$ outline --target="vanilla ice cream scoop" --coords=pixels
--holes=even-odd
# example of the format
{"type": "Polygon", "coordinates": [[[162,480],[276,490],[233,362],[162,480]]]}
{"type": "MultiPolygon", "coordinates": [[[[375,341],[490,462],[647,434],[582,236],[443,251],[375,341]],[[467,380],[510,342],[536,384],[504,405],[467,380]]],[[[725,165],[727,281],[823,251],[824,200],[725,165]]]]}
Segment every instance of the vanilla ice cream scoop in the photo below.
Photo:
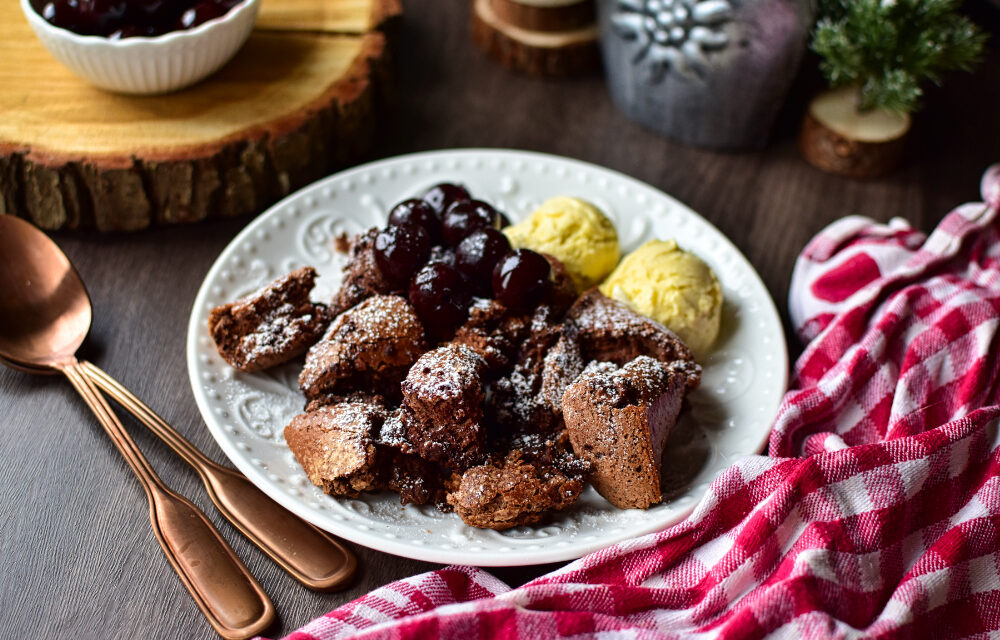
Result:
{"type": "Polygon", "coordinates": [[[620,257],[620,251],[617,233],[613,223],[596,207],[590,203],[576,198],[562,196],[548,199],[526,219],[503,230],[514,248],[525,248],[552,255],[564,264],[578,291],[583,291],[601,282],[614,268],[620,257]]]}
{"type": "Polygon", "coordinates": [[[711,268],[697,256],[680,248],[673,240],[651,240],[627,255],[600,287],[602,293],[627,304],[640,313],[660,322],[679,336],[692,350],[697,358],[701,359],[708,354],[719,333],[723,298],[720,283],[711,268]]]}

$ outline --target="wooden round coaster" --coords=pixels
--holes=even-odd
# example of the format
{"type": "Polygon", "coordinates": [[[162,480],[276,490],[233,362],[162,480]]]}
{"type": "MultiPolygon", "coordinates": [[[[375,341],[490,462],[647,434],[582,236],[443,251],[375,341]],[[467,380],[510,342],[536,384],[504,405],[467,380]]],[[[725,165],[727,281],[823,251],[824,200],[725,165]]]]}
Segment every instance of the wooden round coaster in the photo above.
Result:
{"type": "Polygon", "coordinates": [[[263,2],[255,29],[242,51],[219,72],[198,85],[173,94],[147,97],[124,96],[101,91],[74,77],[43,49],[13,1],[0,4],[0,120],[0,212],[24,216],[45,229],[96,227],[101,230],[137,230],[153,225],[256,213],[296,189],[344,165],[361,159],[372,143],[377,105],[388,79],[386,27],[402,12],[398,0],[357,0],[335,3],[318,0],[263,2]]]}
{"type": "Polygon", "coordinates": [[[570,31],[594,26],[596,20],[596,7],[592,0],[574,0],[558,2],[525,2],[521,0],[490,0],[490,8],[501,22],[530,31],[555,32],[570,31]]]}
{"type": "Polygon", "coordinates": [[[488,54],[506,67],[534,75],[547,76],[574,75],[593,72],[599,68],[598,34],[593,0],[472,0],[472,35],[476,44],[488,54]]]}

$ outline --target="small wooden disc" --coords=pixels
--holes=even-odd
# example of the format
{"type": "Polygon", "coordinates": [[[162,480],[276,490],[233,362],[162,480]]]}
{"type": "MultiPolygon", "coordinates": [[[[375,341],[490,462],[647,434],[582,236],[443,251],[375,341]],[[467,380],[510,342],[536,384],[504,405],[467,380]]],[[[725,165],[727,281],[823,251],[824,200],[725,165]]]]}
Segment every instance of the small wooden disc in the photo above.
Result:
{"type": "Polygon", "coordinates": [[[799,139],[799,147],[806,160],[814,166],[828,172],[854,178],[876,178],[887,174],[897,167],[903,158],[911,119],[909,115],[877,110],[862,112],[857,109],[857,90],[851,86],[822,93],[812,100],[804,117],[799,139]]]}
{"type": "Polygon", "coordinates": [[[554,5],[541,5],[525,3],[517,0],[490,0],[490,7],[500,22],[530,31],[557,32],[592,27],[596,21],[596,7],[591,0],[576,1],[571,3],[558,3],[554,5]]]}
{"type": "Polygon", "coordinates": [[[598,32],[595,20],[592,0],[579,0],[547,6],[515,0],[472,0],[472,39],[482,50],[508,68],[534,75],[545,76],[562,76],[589,73],[599,69],[598,32]]]}
{"type": "Polygon", "coordinates": [[[256,26],[245,46],[222,70],[193,87],[169,95],[141,97],[113,94],[92,87],[61,66],[38,42],[14,1],[0,4],[0,159],[0,212],[23,216],[46,229],[95,227],[101,230],[136,230],[156,224],[196,221],[209,217],[255,214],[297,188],[365,155],[372,141],[378,101],[386,83],[388,47],[384,27],[402,12],[398,0],[284,0],[263,3],[256,26]]]}

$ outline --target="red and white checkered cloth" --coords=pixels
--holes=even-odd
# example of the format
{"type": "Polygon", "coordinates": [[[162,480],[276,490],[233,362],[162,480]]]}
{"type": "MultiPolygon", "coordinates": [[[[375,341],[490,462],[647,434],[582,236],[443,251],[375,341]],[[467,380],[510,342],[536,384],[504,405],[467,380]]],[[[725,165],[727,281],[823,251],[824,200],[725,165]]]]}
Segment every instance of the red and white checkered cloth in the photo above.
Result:
{"type": "Polygon", "coordinates": [[[1000,330],[1000,164],[982,178],[983,203],[963,205],[949,214],[928,238],[899,220],[884,226],[862,217],[848,217],[823,230],[806,248],[796,264],[790,296],[791,318],[808,346],[795,367],[794,387],[783,400],[770,441],[769,456],[746,457],[719,476],[689,519],[667,530],[612,546],[513,590],[480,568],[450,567],[390,584],[333,611],[289,636],[292,640],[359,638],[711,638],[1000,637],[1000,330]]]}

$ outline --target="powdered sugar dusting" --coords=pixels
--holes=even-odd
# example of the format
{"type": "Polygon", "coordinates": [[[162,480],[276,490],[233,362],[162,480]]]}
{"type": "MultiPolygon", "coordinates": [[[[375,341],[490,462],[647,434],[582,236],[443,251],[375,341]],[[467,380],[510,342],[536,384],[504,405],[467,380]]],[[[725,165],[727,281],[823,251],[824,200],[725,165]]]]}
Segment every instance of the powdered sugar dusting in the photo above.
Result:
{"type": "Polygon", "coordinates": [[[411,368],[405,382],[406,390],[422,397],[439,399],[441,401],[455,400],[461,396],[469,378],[478,376],[486,364],[483,358],[472,349],[464,345],[448,344],[423,354],[411,368]]]}
{"type": "Polygon", "coordinates": [[[395,448],[408,453],[411,446],[406,435],[406,428],[404,422],[403,413],[404,409],[399,407],[389,415],[383,423],[378,436],[378,440],[381,444],[395,448]]]}
{"type": "Polygon", "coordinates": [[[375,295],[367,299],[359,305],[337,317],[323,339],[335,339],[335,337],[357,332],[372,340],[388,340],[423,330],[415,314],[409,304],[404,298],[394,295],[375,295]]]}
{"type": "Polygon", "coordinates": [[[516,421],[522,424],[531,424],[538,411],[544,407],[544,402],[537,390],[540,382],[535,374],[516,368],[510,375],[498,381],[498,385],[502,388],[509,401],[506,407],[513,415],[516,421]]]}
{"type": "Polygon", "coordinates": [[[373,438],[375,427],[385,419],[385,410],[375,403],[358,400],[349,400],[330,406],[328,414],[330,418],[329,426],[346,432],[350,432],[366,438],[373,438]]]}
{"type": "Polygon", "coordinates": [[[306,313],[296,316],[296,309],[292,304],[286,303],[276,309],[270,317],[256,326],[254,330],[240,339],[240,349],[247,359],[252,361],[273,353],[281,353],[294,348],[301,339],[303,332],[308,331],[315,321],[313,313],[306,313]]]}
{"type": "Polygon", "coordinates": [[[573,323],[584,330],[594,330],[609,331],[619,334],[625,333],[638,325],[651,325],[655,330],[664,332],[676,340],[680,340],[673,332],[663,325],[650,318],[640,316],[623,304],[595,292],[590,299],[582,298],[584,303],[575,305],[575,309],[579,312],[573,315],[573,323]]]}
{"type": "Polygon", "coordinates": [[[632,403],[634,398],[651,398],[663,392],[667,385],[667,379],[672,373],[669,366],[651,357],[642,355],[620,367],[610,362],[590,362],[577,381],[602,392],[610,404],[632,403]]]}

